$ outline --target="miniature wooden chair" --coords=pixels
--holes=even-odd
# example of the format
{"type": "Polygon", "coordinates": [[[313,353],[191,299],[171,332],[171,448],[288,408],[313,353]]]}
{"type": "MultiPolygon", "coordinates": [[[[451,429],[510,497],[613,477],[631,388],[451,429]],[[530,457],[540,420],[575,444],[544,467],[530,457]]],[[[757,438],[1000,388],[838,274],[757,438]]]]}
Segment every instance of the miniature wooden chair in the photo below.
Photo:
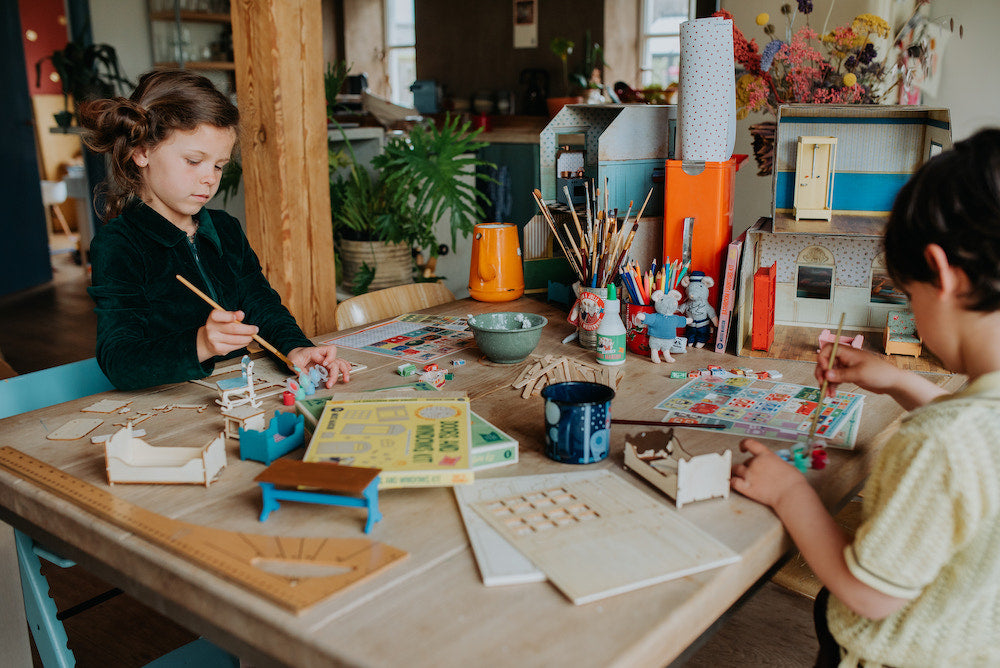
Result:
{"type": "Polygon", "coordinates": [[[917,335],[914,314],[910,311],[889,311],[887,315],[887,322],[884,332],[884,348],[886,354],[898,354],[919,357],[922,349],[922,343],[917,335]]]}
{"type": "MultiPolygon", "coordinates": [[[[50,586],[41,571],[40,557],[63,568],[75,566],[74,562],[56,555],[37,544],[31,537],[15,529],[14,537],[25,612],[39,656],[45,668],[75,665],[75,658],[67,646],[68,639],[54,602],[48,594],[50,586]]],[[[99,367],[95,358],[84,360],[0,381],[0,418],[7,417],[114,389],[99,367]]],[[[239,666],[239,659],[203,639],[198,639],[158,659],[149,665],[161,668],[172,665],[239,666]]],[[[75,614],[100,603],[121,592],[111,589],[113,593],[100,595],[73,608],[75,614]]]]}
{"type": "Polygon", "coordinates": [[[455,295],[442,283],[418,283],[396,286],[352,297],[340,303],[336,311],[336,325],[338,330],[362,325],[456,300],[455,295]]]}

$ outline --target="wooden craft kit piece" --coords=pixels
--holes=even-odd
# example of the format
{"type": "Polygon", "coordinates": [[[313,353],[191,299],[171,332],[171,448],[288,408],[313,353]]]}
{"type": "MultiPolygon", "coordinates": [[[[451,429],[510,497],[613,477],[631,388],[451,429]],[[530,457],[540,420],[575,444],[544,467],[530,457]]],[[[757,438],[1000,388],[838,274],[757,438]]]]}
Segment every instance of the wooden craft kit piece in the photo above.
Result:
{"type": "Polygon", "coordinates": [[[674,500],[676,507],[680,510],[685,504],[714,498],[729,498],[732,454],[728,449],[721,453],[716,452],[697,455],[686,454],[671,428],[666,431],[647,432],[625,436],[624,465],[633,471],[674,500]]]}
{"type": "Polygon", "coordinates": [[[135,436],[131,425],[127,425],[105,442],[105,462],[109,484],[122,483],[184,483],[210,485],[226,465],[225,438],[222,432],[205,447],[182,447],[152,446],[135,436]]]}
{"type": "Polygon", "coordinates": [[[550,581],[577,605],[739,561],[740,556],[673,510],[608,470],[585,472],[482,480],[479,484],[490,485],[498,495],[471,504],[475,511],[546,574],[550,581]]]}
{"type": "Polygon", "coordinates": [[[230,409],[223,409],[221,413],[224,419],[224,432],[227,438],[239,439],[241,430],[263,430],[266,425],[265,412],[263,408],[244,405],[230,409]]]}
{"type": "Polygon", "coordinates": [[[108,399],[104,399],[81,409],[81,412],[110,413],[121,413],[123,409],[129,406],[132,402],[131,400],[127,401],[108,399]]]}
{"type": "Polygon", "coordinates": [[[98,427],[103,424],[104,420],[93,418],[78,418],[72,420],[55,430],[47,434],[46,438],[50,440],[76,440],[84,437],[98,427]]]}
{"type": "MultiPolygon", "coordinates": [[[[113,434],[102,434],[91,437],[91,443],[97,445],[103,444],[110,440],[113,434]]],[[[141,437],[146,435],[145,429],[134,429],[132,433],[134,437],[141,437]]]]}
{"type": "Polygon", "coordinates": [[[240,377],[220,380],[215,383],[221,397],[215,400],[217,404],[228,410],[245,404],[249,404],[254,407],[259,407],[261,403],[256,395],[256,388],[253,376],[253,369],[254,363],[248,356],[244,356],[241,363],[242,373],[240,377]]]}
{"type": "Polygon", "coordinates": [[[240,427],[238,433],[240,444],[240,459],[258,461],[269,465],[278,458],[304,445],[304,416],[291,413],[284,413],[280,411],[275,411],[274,416],[267,428],[261,431],[249,430],[240,427]]]}
{"type": "Polygon", "coordinates": [[[364,532],[369,533],[376,522],[380,521],[382,516],[378,506],[378,479],[381,469],[375,468],[345,466],[334,463],[310,463],[292,460],[278,459],[255,478],[262,490],[262,509],[259,520],[266,521],[269,515],[280,507],[280,501],[284,500],[307,503],[366,508],[367,516],[364,532]]]}
{"type": "Polygon", "coordinates": [[[364,538],[305,538],[238,533],[196,525],[168,518],[132,504],[112,494],[5,445],[0,448],[0,467],[135,535],[139,538],[192,562],[221,578],[249,590],[288,611],[297,614],[336,593],[381,571],[407,557],[407,553],[391,546],[364,538]],[[330,574],[287,576],[264,569],[271,564],[304,567],[330,574]]]}
{"type": "Polygon", "coordinates": [[[624,369],[620,367],[611,367],[574,360],[563,356],[546,355],[542,357],[532,355],[533,360],[526,363],[522,371],[512,384],[513,388],[522,390],[522,398],[539,395],[547,384],[577,380],[600,383],[615,389],[624,375],[624,369]]]}
{"type": "Polygon", "coordinates": [[[139,412],[135,417],[129,418],[122,422],[113,424],[113,426],[124,427],[131,425],[133,427],[151,418],[158,414],[157,412],[151,413],[139,412]]]}

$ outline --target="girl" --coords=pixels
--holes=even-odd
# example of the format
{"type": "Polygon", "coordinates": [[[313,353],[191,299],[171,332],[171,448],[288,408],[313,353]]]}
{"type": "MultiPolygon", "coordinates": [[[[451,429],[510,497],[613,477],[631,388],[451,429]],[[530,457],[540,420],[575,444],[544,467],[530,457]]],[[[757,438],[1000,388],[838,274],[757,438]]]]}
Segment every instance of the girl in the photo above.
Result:
{"type": "Polygon", "coordinates": [[[242,354],[256,332],[302,370],[318,363],[329,370],[328,388],[341,376],[348,383],[350,364],[336,356],[336,346],[313,346],[268,283],[238,221],[222,211],[204,208],[218,190],[222,169],[230,159],[237,138],[238,110],[207,78],[187,71],[154,71],[143,75],[130,98],[103,99],[83,104],[78,112],[88,147],[108,156],[109,173],[105,183],[105,223],[91,244],[92,285],[89,289],[98,317],[97,360],[116,388],[129,390],[209,376],[216,362],[242,354]],[[174,277],[179,273],[228,310],[214,310],[174,277]]]}
{"type": "Polygon", "coordinates": [[[865,488],[862,524],[850,541],[830,516],[805,478],[759,442],[747,439],[740,445],[753,456],[734,470],[733,489],[772,507],[826,589],[817,597],[816,624],[821,646],[817,666],[1000,666],[1000,445],[1000,258],[1000,130],[984,130],[927,162],[899,192],[884,233],[885,259],[894,283],[906,292],[923,341],[950,370],[968,376],[968,386],[950,395],[926,378],[869,353],[842,346],[833,362],[829,343],[822,349],[815,376],[834,394],[839,383],[854,383],[872,392],[888,394],[910,412],[879,454],[865,488]]]}

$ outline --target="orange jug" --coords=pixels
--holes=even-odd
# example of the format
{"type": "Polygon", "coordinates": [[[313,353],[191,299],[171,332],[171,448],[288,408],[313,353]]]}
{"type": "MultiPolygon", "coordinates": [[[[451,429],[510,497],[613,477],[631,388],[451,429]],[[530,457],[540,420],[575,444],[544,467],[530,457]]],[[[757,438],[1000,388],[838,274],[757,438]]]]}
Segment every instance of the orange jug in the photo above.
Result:
{"type": "Polygon", "coordinates": [[[525,288],[521,253],[517,225],[501,223],[482,223],[474,226],[469,279],[469,290],[471,297],[479,301],[498,302],[515,300],[522,296],[525,288]]]}

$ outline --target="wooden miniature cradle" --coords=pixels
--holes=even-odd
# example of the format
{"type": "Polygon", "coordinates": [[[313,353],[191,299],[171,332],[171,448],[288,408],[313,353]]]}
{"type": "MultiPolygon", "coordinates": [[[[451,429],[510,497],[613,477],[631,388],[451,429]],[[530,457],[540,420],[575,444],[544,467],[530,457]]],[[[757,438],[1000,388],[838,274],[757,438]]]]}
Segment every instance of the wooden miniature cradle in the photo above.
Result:
{"type": "Polygon", "coordinates": [[[204,447],[177,447],[153,446],[134,436],[130,423],[113,435],[105,443],[105,460],[109,485],[117,483],[174,483],[203,484],[207,486],[216,479],[226,464],[225,439],[223,432],[204,447]]]}

